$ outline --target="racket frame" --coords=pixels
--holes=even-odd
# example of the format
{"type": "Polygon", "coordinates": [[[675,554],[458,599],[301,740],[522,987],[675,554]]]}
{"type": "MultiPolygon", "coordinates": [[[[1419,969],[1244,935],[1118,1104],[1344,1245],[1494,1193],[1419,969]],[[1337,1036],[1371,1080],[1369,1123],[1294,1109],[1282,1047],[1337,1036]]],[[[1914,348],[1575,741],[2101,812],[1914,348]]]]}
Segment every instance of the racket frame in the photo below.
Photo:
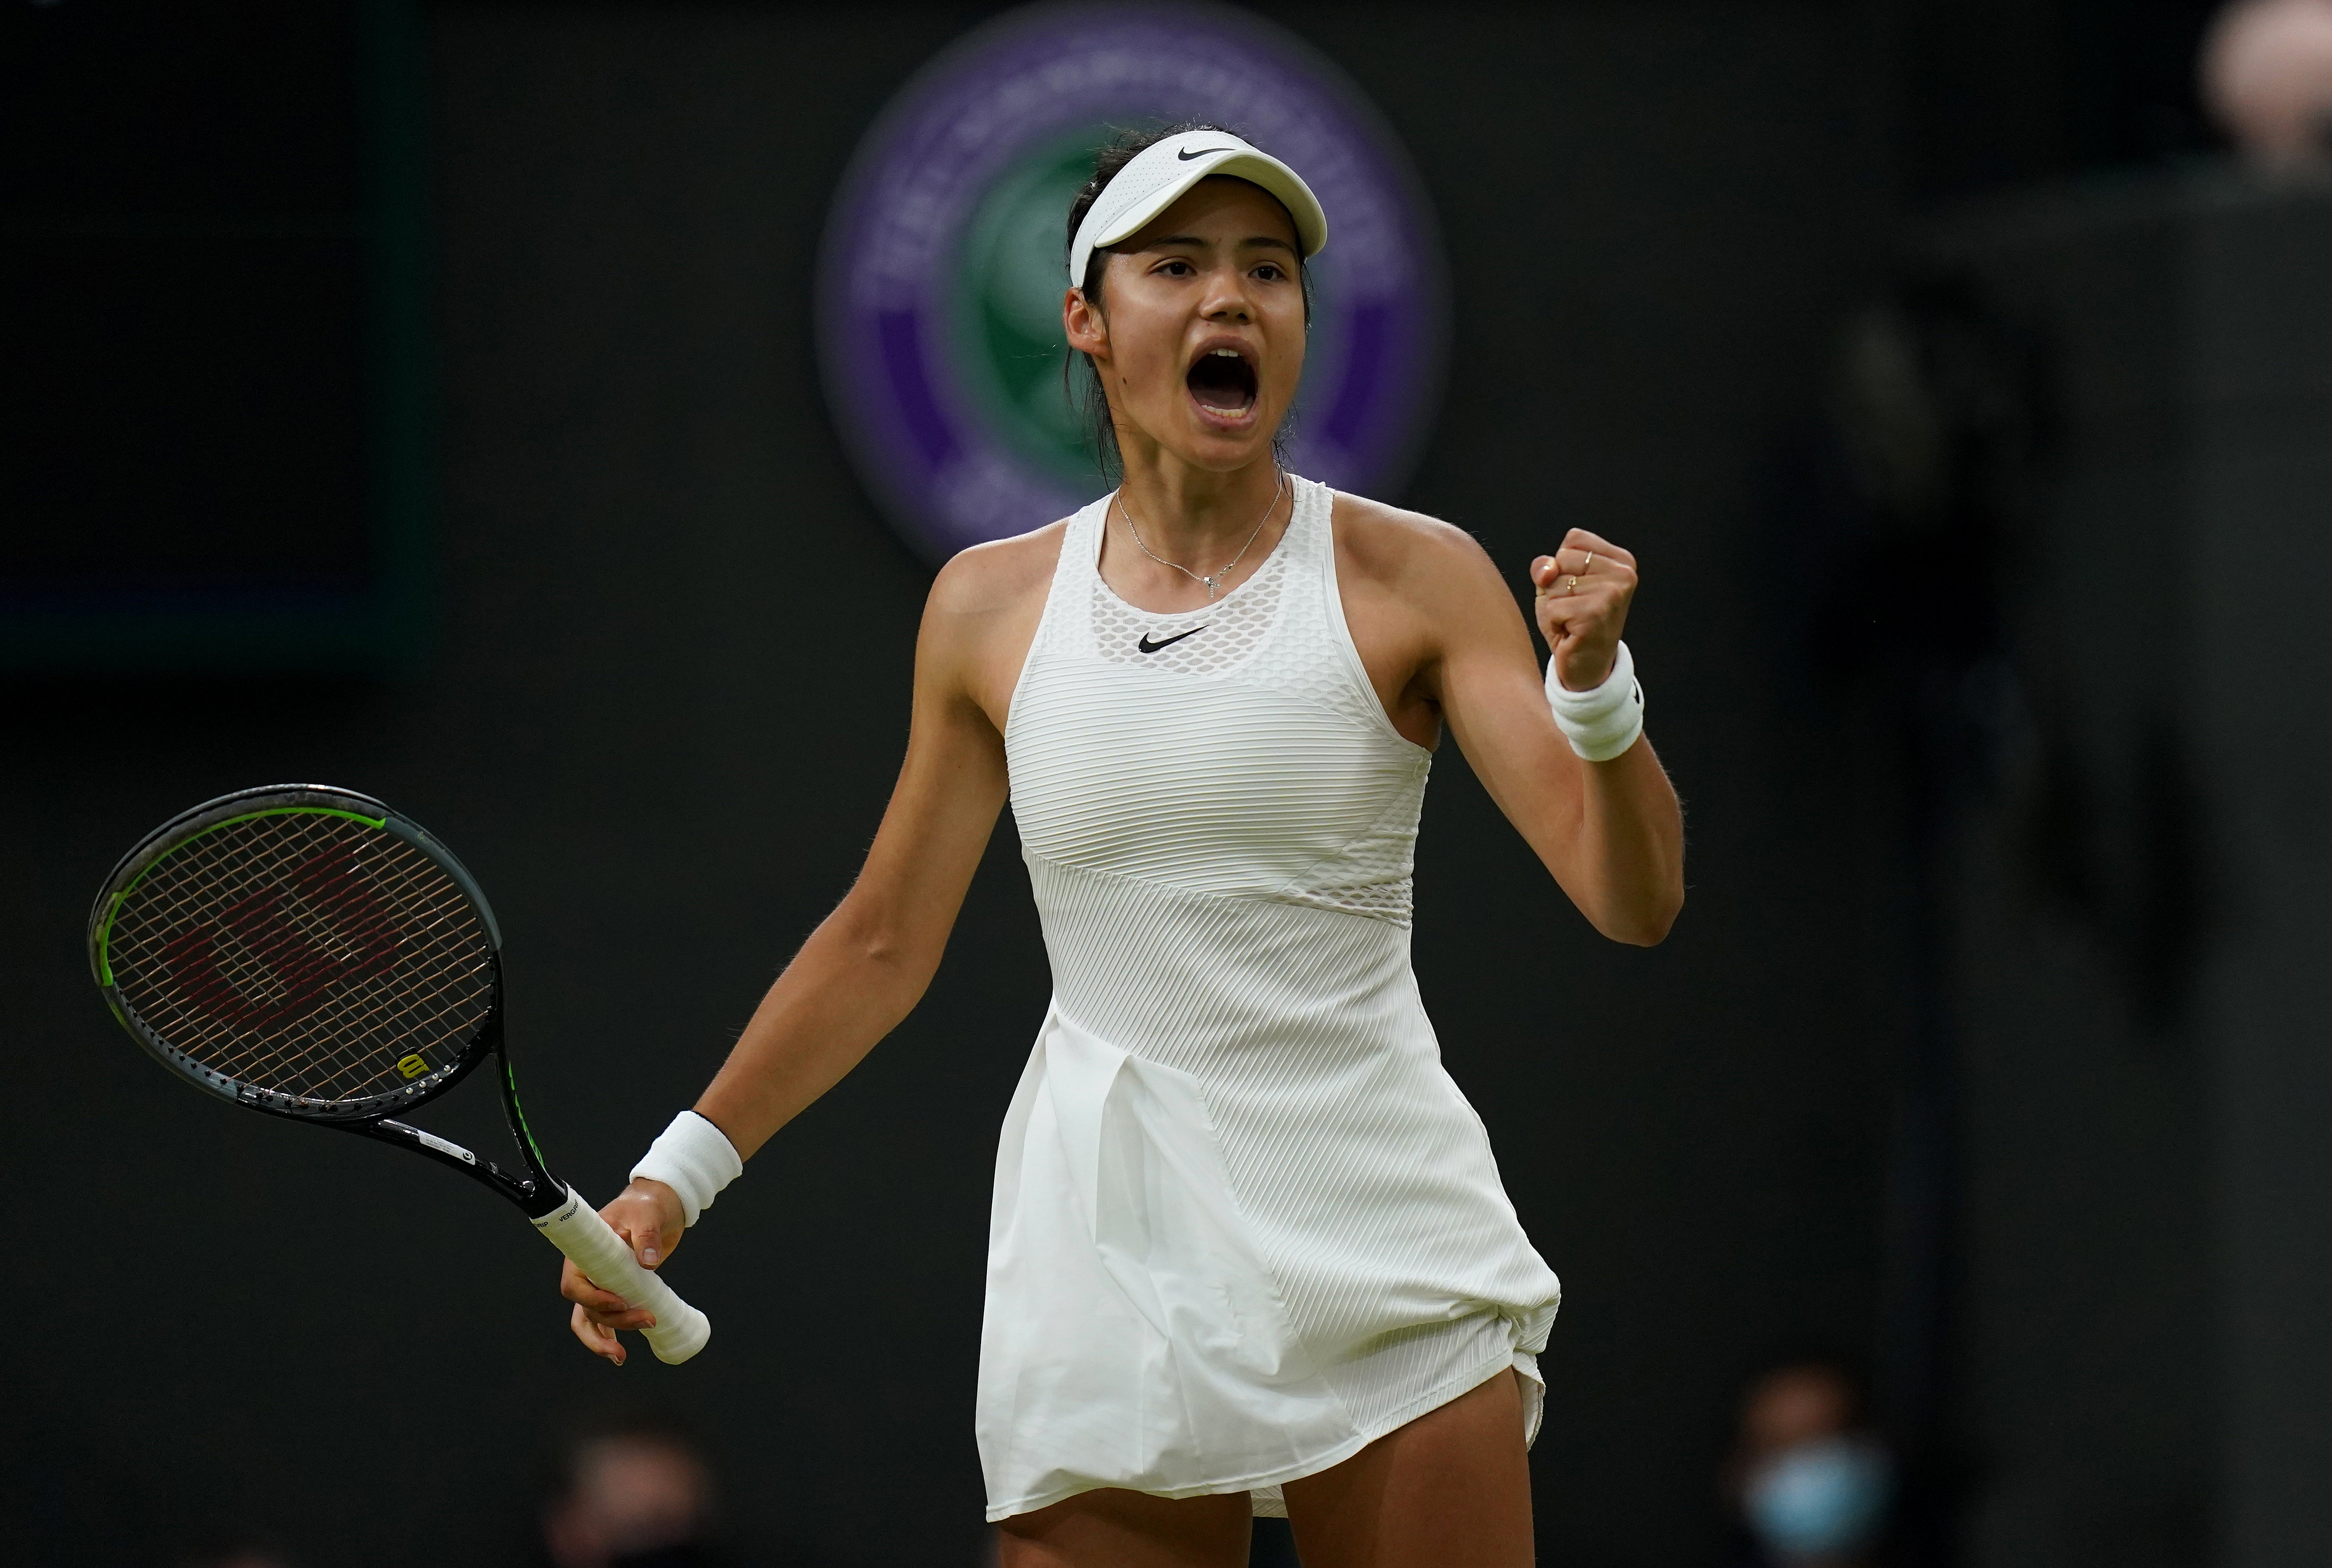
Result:
{"type": "Polygon", "coordinates": [[[551,1174],[523,1114],[505,1038],[500,929],[480,886],[450,850],[417,825],[375,798],[326,785],[285,784],[237,791],[181,813],[150,833],[115,865],[90,914],[88,942],[92,974],[118,1023],[176,1076],[213,1095],[280,1118],[334,1128],[415,1152],[488,1188],[526,1213],[535,1229],[601,1286],[655,1314],[656,1322],[642,1330],[657,1359],[675,1364],[694,1356],[710,1337],[709,1319],[636,1259],[631,1248],[580,1195],[551,1174]],[[139,879],[168,855],[218,827],[276,812],[320,812],[348,817],[401,839],[447,875],[480,918],[489,973],[485,1015],[462,1041],[454,1060],[403,1084],[350,1104],[322,1101],[244,1084],[197,1061],[147,1025],[116,986],[108,954],[113,922],[139,879]],[[527,1169],[522,1174],[390,1114],[414,1110],[454,1088],[490,1056],[495,1061],[504,1116],[527,1169]]]}
{"type": "Polygon", "coordinates": [[[495,989],[488,1015],[476,1034],[477,1044],[444,1072],[443,1080],[430,1089],[429,1100],[451,1090],[492,1056],[494,1061],[506,1122],[528,1169],[524,1175],[507,1171],[490,1159],[439,1135],[387,1116],[336,1122],[297,1115],[254,1100],[244,1102],[270,1114],[332,1126],[410,1150],[481,1182],[520,1208],[530,1219],[541,1219],[557,1209],[566,1200],[567,1190],[550,1172],[524,1119],[504,1038],[499,953],[492,960],[495,989]]]}
{"type": "Polygon", "coordinates": [[[411,1150],[488,1188],[537,1220],[555,1211],[567,1199],[567,1188],[551,1172],[525,1120],[506,1043],[500,926],[475,878],[441,841],[384,803],[342,788],[309,784],[282,784],[235,791],[181,813],[149,833],[117,863],[91,913],[90,965],[110,1011],[139,1044],[180,1078],[217,1097],[277,1117],[339,1130],[411,1150]],[[111,928],[120,907],[148,870],[199,837],[234,823],[276,813],[327,813],[358,820],[412,846],[448,875],[477,913],[486,939],[489,1000],[486,1015],[462,1042],[454,1060],[416,1080],[342,1110],[235,1080],[191,1058],[146,1026],[115,986],[107,954],[111,928]],[[453,1141],[396,1119],[454,1089],[490,1057],[493,1060],[505,1118],[526,1169],[516,1172],[453,1141]]]}

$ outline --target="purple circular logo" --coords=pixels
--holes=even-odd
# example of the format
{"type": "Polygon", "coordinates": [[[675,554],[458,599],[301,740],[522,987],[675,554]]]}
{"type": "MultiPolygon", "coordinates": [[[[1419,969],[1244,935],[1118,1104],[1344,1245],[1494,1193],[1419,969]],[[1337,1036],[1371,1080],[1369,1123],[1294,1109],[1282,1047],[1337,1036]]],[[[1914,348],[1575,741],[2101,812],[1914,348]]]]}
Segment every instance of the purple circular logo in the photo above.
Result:
{"type": "Polygon", "coordinates": [[[978,29],[934,60],[888,106],[853,158],[827,232],[818,287],[820,349],[828,396],[862,474],[904,537],[935,561],[973,544],[1029,531],[1074,510],[1106,489],[1063,385],[1066,213],[1097,148],[1114,129],[1194,120],[1228,125],[1294,167],[1318,195],[1330,220],[1330,244],[1313,265],[1315,305],[1304,382],[1288,435],[1295,471],[1349,491],[1382,492],[1401,483],[1438,397],[1445,314],[1442,266],[1433,225],[1404,154],[1359,92],[1296,39],[1242,14],[1207,5],[1029,6],[978,29]]]}

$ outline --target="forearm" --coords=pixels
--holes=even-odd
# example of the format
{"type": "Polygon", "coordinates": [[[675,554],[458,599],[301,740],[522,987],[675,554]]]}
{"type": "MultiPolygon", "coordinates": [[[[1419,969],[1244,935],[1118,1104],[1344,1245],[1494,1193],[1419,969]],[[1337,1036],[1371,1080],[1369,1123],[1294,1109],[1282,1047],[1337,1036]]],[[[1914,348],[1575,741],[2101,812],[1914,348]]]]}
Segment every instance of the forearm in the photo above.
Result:
{"type": "Polygon", "coordinates": [[[1597,930],[1616,941],[1649,947],[1663,940],[1682,907],[1684,837],[1680,805],[1648,738],[1640,738],[1621,755],[1604,762],[1576,761],[1582,777],[1572,865],[1578,869],[1574,899],[1597,930]]]}
{"type": "MultiPolygon", "coordinates": [[[[859,1062],[919,1002],[933,974],[1007,795],[1008,781],[1000,732],[972,689],[996,625],[976,581],[983,552],[975,549],[943,569],[917,644],[915,695],[906,759],[857,883],[768,990],[724,1064],[693,1109],[674,1118],[601,1217],[632,1246],[642,1267],[655,1268],[752,1153],[859,1062]]],[[[575,1305],[573,1330],[592,1352],[621,1365],[625,1354],[615,1330],[645,1326],[645,1313],[585,1277],[570,1260],[563,1268],[561,1290],[575,1305]]],[[[1029,629],[1041,611],[1044,588],[1027,588],[1029,629]]]]}
{"type": "Polygon", "coordinates": [[[840,1080],[913,1009],[937,968],[936,944],[900,939],[891,923],[858,905],[848,898],[814,932],[765,996],[724,1064],[695,1105],[748,1158],[775,1133],[840,1080]]]}
{"type": "MultiPolygon", "coordinates": [[[[600,1214],[646,1269],[657,1268],[738,1168],[722,1137],[740,1157],[749,1157],[779,1127],[843,1076],[913,1008],[933,972],[945,932],[918,946],[887,941],[884,923],[867,919],[855,892],[812,935],[762,1000],[744,1033],[693,1110],[720,1131],[709,1132],[693,1117],[681,1116],[652,1149],[630,1183],[600,1214]]],[[[649,1328],[651,1314],[627,1292],[621,1296],[584,1274],[570,1256],[561,1270],[561,1293],[576,1305],[570,1321],[575,1334],[591,1352],[620,1365],[626,1356],[615,1330],[649,1328]]]]}

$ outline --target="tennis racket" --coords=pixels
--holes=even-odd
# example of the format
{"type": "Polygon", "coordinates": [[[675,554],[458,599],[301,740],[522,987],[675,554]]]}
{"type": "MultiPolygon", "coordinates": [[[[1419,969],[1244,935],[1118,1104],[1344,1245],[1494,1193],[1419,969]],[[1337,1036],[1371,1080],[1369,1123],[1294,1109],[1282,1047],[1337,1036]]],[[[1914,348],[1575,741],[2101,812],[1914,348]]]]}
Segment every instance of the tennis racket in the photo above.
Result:
{"type": "Polygon", "coordinates": [[[592,1282],[658,1318],[645,1333],[659,1360],[682,1362],[707,1343],[710,1321],[646,1268],[590,1205],[550,1173],[523,1116],[504,1039],[499,927],[477,884],[444,846],[379,801],[339,789],[296,783],[238,791],[183,812],[147,837],[112,871],[90,915],[91,969],[114,1017],[155,1059],[199,1088],[252,1110],[352,1133],[416,1152],[471,1178],[516,1205],[592,1282]],[[490,1057],[496,1063],[506,1116],[525,1169],[511,1171],[456,1143],[396,1119],[448,1091],[490,1057]]]}

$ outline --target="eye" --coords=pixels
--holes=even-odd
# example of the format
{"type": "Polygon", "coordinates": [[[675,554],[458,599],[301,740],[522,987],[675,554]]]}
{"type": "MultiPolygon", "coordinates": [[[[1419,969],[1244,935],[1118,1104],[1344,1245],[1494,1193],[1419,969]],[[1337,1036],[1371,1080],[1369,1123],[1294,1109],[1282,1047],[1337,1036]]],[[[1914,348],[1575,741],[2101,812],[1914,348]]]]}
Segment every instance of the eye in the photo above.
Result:
{"type": "Polygon", "coordinates": [[[1195,276],[1195,270],[1189,261],[1179,258],[1171,258],[1161,263],[1157,270],[1160,274],[1177,277],[1195,276]]]}
{"type": "Polygon", "coordinates": [[[1256,269],[1256,275],[1264,281],[1270,282],[1285,281],[1287,275],[1285,270],[1276,263],[1264,263],[1256,269]]]}

